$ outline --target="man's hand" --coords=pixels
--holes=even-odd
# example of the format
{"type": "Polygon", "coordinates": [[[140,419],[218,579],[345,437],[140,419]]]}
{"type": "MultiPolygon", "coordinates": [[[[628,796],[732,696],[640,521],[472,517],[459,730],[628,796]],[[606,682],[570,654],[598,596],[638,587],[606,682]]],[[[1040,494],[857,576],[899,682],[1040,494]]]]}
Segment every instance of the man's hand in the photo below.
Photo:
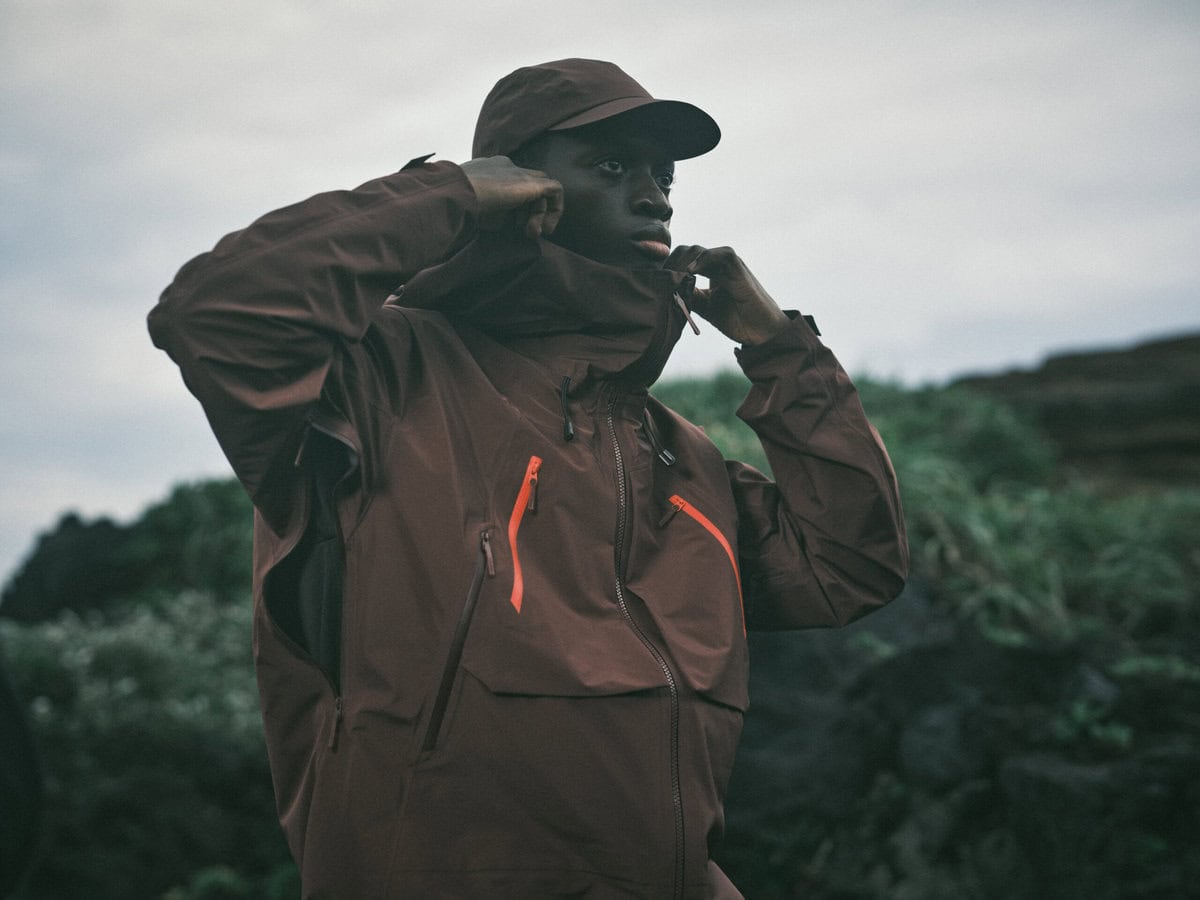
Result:
{"type": "Polygon", "coordinates": [[[539,171],[520,168],[504,155],[470,160],[459,165],[478,199],[480,217],[479,224],[485,230],[498,231],[506,228],[523,229],[529,237],[534,238],[551,234],[557,225],[563,211],[563,190],[560,183],[539,171]]]}
{"type": "Polygon", "coordinates": [[[697,289],[692,293],[691,308],[733,340],[746,345],[763,343],[792,321],[782,311],[735,252],[729,246],[710,249],[694,245],[682,245],[675,248],[663,264],[665,269],[705,276],[709,281],[709,288],[697,289]]]}

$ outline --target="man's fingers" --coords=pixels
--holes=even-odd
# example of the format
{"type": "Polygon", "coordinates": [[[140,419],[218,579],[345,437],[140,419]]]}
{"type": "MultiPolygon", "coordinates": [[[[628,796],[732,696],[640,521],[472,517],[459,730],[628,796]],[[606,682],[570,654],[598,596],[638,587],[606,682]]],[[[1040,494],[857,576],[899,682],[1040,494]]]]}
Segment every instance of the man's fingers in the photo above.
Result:
{"type": "Polygon", "coordinates": [[[562,216],[564,206],[562,185],[556,180],[547,178],[547,189],[542,198],[544,205],[544,213],[542,217],[542,235],[552,234],[562,216]]]}
{"type": "Polygon", "coordinates": [[[562,212],[563,204],[563,189],[558,182],[541,171],[521,168],[506,157],[497,156],[466,161],[460,165],[478,200],[481,227],[491,230],[514,226],[525,230],[532,238],[554,231],[562,212]]]}
{"type": "Polygon", "coordinates": [[[707,248],[695,245],[683,245],[675,248],[664,262],[664,268],[710,279],[708,288],[695,288],[687,302],[692,311],[709,321],[728,337],[744,344],[761,343],[789,324],[790,320],[767,293],[738,255],[729,247],[707,248]]]}
{"type": "Polygon", "coordinates": [[[682,272],[696,272],[697,270],[692,267],[697,259],[706,252],[706,248],[698,245],[681,245],[674,248],[663,264],[664,269],[682,272]]]}
{"type": "Polygon", "coordinates": [[[524,230],[529,237],[534,238],[549,235],[557,225],[562,213],[562,187],[557,181],[539,173],[534,173],[534,177],[524,186],[534,196],[524,204],[522,213],[525,217],[524,230]]]}
{"type": "Polygon", "coordinates": [[[546,207],[546,202],[544,198],[538,198],[525,205],[525,224],[524,229],[527,235],[532,238],[537,238],[543,233],[544,219],[546,207]]]}
{"type": "Polygon", "coordinates": [[[702,275],[706,277],[718,279],[732,275],[736,272],[736,266],[740,265],[740,260],[730,247],[719,247],[717,248],[697,248],[701,251],[691,259],[685,270],[690,273],[702,275]]]}
{"type": "Polygon", "coordinates": [[[708,248],[698,245],[680,245],[674,249],[664,264],[664,268],[711,277],[731,273],[739,260],[735,252],[729,247],[708,248]]]}
{"type": "Polygon", "coordinates": [[[563,210],[563,192],[560,183],[550,178],[545,178],[537,186],[539,193],[525,205],[525,231],[531,237],[547,236],[553,232],[561,217],[563,210]]]}
{"type": "Polygon", "coordinates": [[[712,292],[711,288],[701,288],[697,287],[693,291],[688,299],[688,304],[692,312],[696,313],[706,320],[710,320],[710,312],[712,308],[712,292]]]}

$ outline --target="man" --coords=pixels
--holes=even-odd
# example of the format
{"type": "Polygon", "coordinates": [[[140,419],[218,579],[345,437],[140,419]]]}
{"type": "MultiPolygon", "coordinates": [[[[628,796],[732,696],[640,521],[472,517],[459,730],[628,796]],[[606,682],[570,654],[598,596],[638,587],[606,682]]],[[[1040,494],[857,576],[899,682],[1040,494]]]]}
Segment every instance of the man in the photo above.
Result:
{"type": "Polygon", "coordinates": [[[732,250],[669,245],[673,162],[709,151],[720,137],[714,120],[691,104],[656,100],[615,65],[577,58],[520,69],[500,81],[484,103],[469,163],[414,161],[397,174],[271,213],[185,266],[149,318],[154,340],[176,359],[255,505],[256,662],[278,809],[308,897],[739,897],[709,856],[722,833],[722,799],[748,698],[745,629],[839,625],[893,598],[904,582],[906,551],[893,471],[847,377],[804,319],[783,314],[732,250]],[[752,388],[740,414],[760,435],[779,485],[743,464],[724,461],[703,433],[646,394],[693,312],[732,337],[752,388]]]}

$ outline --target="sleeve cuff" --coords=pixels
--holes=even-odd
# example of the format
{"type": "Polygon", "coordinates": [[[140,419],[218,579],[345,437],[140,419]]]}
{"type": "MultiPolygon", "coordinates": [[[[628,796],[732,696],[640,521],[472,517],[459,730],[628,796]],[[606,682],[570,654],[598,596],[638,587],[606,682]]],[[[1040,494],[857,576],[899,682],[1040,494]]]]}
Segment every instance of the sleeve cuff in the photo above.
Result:
{"type": "Polygon", "coordinates": [[[795,310],[784,310],[785,314],[792,320],[792,325],[783,328],[770,338],[762,343],[735,348],[735,356],[739,364],[745,371],[782,354],[798,351],[803,352],[811,352],[823,346],[818,338],[820,332],[812,316],[802,314],[795,310]]]}

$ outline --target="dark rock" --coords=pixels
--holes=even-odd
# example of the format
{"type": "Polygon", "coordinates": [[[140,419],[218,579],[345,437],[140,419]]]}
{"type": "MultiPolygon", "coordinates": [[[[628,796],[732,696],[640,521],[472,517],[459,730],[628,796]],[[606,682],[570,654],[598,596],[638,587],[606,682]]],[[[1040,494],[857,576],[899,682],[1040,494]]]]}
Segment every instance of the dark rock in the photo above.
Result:
{"type": "Polygon", "coordinates": [[[1066,354],[1052,357],[1036,370],[968,377],[955,382],[999,398],[1020,411],[1029,413],[1059,448],[1065,461],[1086,472],[1138,483],[1200,484],[1200,341],[1200,334],[1149,342],[1129,349],[1066,354]]]}
{"type": "Polygon", "coordinates": [[[1114,651],[1102,634],[1069,643],[1015,646],[994,644],[949,610],[939,610],[916,588],[885,610],[839,631],[753,636],[751,708],[732,781],[727,814],[728,836],[719,860],[748,897],[1029,898],[1188,897],[1200,894],[1200,740],[1200,686],[1186,676],[1114,675],[1114,651]]]}
{"type": "Polygon", "coordinates": [[[1112,776],[1106,766],[1073,764],[1048,754],[1032,754],[1007,760],[1002,766],[1000,776],[1010,820],[1019,841],[1031,859],[1047,898],[1102,898],[1117,897],[1117,889],[1100,865],[1111,825],[1105,815],[1112,776]]]}
{"type": "Polygon", "coordinates": [[[1159,897],[1196,896],[1197,853],[1194,848],[1194,836],[1200,832],[1200,805],[1196,804],[1200,753],[1182,741],[1110,763],[1080,764],[1043,752],[1013,757],[1003,764],[1000,775],[1012,828],[1031,860],[1047,896],[1056,898],[1159,897]]]}

